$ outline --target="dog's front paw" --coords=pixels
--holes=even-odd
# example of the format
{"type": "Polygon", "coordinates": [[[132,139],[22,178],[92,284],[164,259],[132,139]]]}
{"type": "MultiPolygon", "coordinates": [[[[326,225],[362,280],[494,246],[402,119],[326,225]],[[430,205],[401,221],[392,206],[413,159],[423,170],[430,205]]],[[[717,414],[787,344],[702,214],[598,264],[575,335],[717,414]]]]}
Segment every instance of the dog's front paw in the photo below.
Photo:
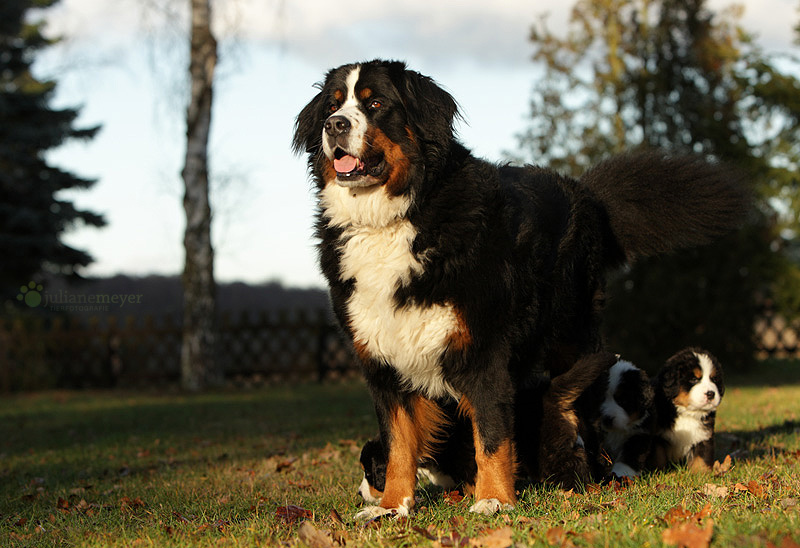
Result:
{"type": "Polygon", "coordinates": [[[401,504],[398,508],[384,508],[380,506],[367,506],[357,513],[355,514],[354,519],[358,521],[362,521],[366,522],[378,518],[385,516],[390,516],[394,518],[405,517],[409,517],[409,508],[401,504]]]}
{"type": "Polygon", "coordinates": [[[487,515],[491,515],[500,511],[508,511],[513,510],[514,506],[510,504],[503,504],[498,499],[493,498],[489,499],[481,499],[474,503],[470,508],[470,512],[487,515]]]}

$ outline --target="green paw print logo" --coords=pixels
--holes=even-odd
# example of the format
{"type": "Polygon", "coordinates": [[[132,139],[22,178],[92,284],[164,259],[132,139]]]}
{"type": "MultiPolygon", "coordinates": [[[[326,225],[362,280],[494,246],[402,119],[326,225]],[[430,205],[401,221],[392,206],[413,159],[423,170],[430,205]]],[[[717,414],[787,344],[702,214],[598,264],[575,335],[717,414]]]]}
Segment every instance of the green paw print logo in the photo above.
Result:
{"type": "Polygon", "coordinates": [[[41,293],[43,290],[43,286],[31,280],[27,286],[23,286],[20,288],[20,292],[17,296],[17,300],[24,303],[29,307],[34,308],[40,305],[42,301],[42,297],[41,293]]]}

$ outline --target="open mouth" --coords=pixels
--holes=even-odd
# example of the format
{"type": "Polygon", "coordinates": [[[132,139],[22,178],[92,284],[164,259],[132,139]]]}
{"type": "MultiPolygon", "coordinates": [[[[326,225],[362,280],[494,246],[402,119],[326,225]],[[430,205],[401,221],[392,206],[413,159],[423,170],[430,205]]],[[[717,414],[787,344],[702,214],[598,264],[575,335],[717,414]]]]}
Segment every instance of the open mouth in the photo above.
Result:
{"type": "Polygon", "coordinates": [[[366,160],[350,155],[343,149],[337,147],[334,152],[333,167],[336,172],[338,183],[343,186],[368,186],[379,183],[376,179],[383,173],[385,165],[383,158],[378,158],[377,161],[371,160],[366,160]]]}

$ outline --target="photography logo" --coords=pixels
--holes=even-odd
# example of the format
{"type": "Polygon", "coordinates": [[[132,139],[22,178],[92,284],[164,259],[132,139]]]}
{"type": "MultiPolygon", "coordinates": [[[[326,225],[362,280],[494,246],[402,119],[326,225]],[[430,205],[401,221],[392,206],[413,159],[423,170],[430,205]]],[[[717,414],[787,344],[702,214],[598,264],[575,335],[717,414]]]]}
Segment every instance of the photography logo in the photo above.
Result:
{"type": "Polygon", "coordinates": [[[27,285],[21,286],[16,300],[30,308],[40,308],[58,312],[107,312],[113,309],[142,304],[143,295],[127,293],[91,293],[75,292],[65,289],[59,289],[53,292],[45,291],[43,285],[31,280],[27,285]]]}
{"type": "Polygon", "coordinates": [[[42,296],[43,286],[32,281],[26,286],[21,286],[19,294],[17,296],[17,300],[24,303],[26,305],[31,308],[37,308],[42,302],[42,296]]]}

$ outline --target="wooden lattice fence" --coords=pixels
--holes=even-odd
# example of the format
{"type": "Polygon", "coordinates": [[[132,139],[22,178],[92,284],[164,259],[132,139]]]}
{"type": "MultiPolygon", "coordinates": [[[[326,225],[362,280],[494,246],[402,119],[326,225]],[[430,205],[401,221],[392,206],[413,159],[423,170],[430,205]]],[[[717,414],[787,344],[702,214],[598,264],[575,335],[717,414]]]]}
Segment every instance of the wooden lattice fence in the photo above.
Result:
{"type": "MultiPolygon", "coordinates": [[[[138,386],[177,382],[179,378],[181,334],[179,324],[172,317],[117,320],[111,316],[103,321],[95,319],[86,322],[41,318],[17,318],[11,321],[0,319],[0,391],[65,387],[138,386]]],[[[222,317],[219,323],[219,361],[227,382],[236,385],[261,384],[305,380],[321,380],[356,375],[357,368],[349,348],[332,322],[328,310],[299,310],[222,317]]],[[[758,358],[800,358],[800,321],[790,322],[773,313],[765,313],[756,323],[754,332],[758,358]]]]}

